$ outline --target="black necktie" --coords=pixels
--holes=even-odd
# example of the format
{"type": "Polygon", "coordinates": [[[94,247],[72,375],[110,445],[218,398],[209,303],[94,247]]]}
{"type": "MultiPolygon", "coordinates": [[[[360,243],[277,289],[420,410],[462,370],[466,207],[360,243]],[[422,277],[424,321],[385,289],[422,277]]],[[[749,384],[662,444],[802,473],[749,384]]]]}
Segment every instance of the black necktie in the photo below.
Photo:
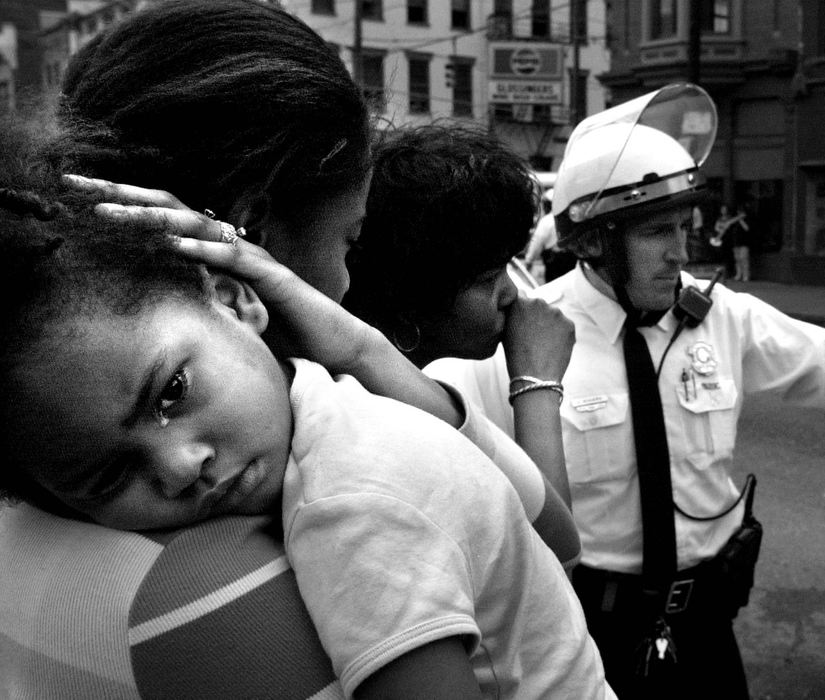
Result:
{"type": "Polygon", "coordinates": [[[624,352],[628,380],[641,500],[643,532],[643,567],[642,580],[644,590],[655,597],[657,602],[664,602],[664,597],[674,577],[677,568],[674,516],[669,456],[663,413],[656,372],[644,338],[635,325],[628,321],[625,327],[624,352]]]}

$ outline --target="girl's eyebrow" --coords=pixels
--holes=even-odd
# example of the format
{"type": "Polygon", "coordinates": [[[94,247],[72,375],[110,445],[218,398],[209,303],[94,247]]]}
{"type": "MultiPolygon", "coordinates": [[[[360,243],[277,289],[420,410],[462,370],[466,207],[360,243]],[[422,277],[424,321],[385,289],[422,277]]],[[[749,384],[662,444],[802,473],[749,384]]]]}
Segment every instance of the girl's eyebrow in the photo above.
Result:
{"type": "Polygon", "coordinates": [[[122,426],[127,428],[136,424],[141,416],[145,415],[146,409],[150,402],[154,387],[158,384],[160,374],[167,362],[167,353],[165,348],[160,348],[153,363],[148,367],[141,380],[136,400],[128,414],[121,423],[122,426]]]}

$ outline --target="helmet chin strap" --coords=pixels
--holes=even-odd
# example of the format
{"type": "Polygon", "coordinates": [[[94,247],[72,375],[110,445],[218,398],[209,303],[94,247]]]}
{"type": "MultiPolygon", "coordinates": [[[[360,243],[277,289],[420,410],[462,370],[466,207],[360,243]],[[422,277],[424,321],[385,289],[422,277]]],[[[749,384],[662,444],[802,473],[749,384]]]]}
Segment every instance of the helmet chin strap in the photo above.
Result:
{"type": "MultiPolygon", "coordinates": [[[[611,285],[618,302],[627,315],[627,323],[633,326],[650,326],[654,325],[670,310],[671,306],[661,310],[642,310],[635,307],[630,299],[625,284],[619,285],[611,285]]],[[[673,304],[675,304],[679,296],[682,286],[681,279],[678,279],[674,289],[674,295],[673,304]]]]}

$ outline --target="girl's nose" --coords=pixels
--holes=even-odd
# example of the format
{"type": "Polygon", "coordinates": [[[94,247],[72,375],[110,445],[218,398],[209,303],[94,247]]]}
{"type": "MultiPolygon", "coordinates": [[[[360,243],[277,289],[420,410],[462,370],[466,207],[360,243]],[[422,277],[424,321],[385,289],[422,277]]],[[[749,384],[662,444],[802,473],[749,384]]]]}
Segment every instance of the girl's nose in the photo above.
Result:
{"type": "Polygon", "coordinates": [[[215,457],[213,449],[204,443],[192,442],[184,442],[173,445],[169,445],[159,450],[155,458],[155,478],[164,496],[168,498],[174,498],[198,481],[208,476],[208,467],[215,457]]]}

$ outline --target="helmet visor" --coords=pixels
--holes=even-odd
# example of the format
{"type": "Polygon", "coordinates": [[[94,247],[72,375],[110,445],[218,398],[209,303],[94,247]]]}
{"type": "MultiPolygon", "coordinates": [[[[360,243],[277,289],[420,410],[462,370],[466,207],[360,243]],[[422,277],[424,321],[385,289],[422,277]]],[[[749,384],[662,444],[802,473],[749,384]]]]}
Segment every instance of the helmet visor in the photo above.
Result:
{"type": "MultiPolygon", "coordinates": [[[[687,83],[670,85],[589,117],[578,124],[570,136],[565,152],[565,159],[573,152],[582,138],[597,130],[603,134],[620,135],[620,142],[613,141],[611,148],[603,152],[602,158],[595,170],[590,171],[591,182],[586,204],[578,206],[574,220],[588,219],[620,206],[628,206],[626,200],[599,201],[612,192],[618,181],[628,185],[619,174],[630,159],[637,158],[638,142],[634,148],[626,149],[634,133],[652,129],[663,134],[679,144],[684,150],[681,168],[695,169],[705,162],[715,141],[717,126],[716,108],[710,96],[699,86],[687,83]]],[[[684,176],[669,172],[660,172],[666,178],[676,174],[676,178],[651,187],[649,195],[666,196],[693,186],[695,176],[688,174],[684,176]],[[652,192],[657,186],[662,192],[652,192]]],[[[648,163],[656,164],[656,153],[660,154],[659,166],[666,167],[663,152],[657,150],[652,144],[646,157],[648,163]]]]}

